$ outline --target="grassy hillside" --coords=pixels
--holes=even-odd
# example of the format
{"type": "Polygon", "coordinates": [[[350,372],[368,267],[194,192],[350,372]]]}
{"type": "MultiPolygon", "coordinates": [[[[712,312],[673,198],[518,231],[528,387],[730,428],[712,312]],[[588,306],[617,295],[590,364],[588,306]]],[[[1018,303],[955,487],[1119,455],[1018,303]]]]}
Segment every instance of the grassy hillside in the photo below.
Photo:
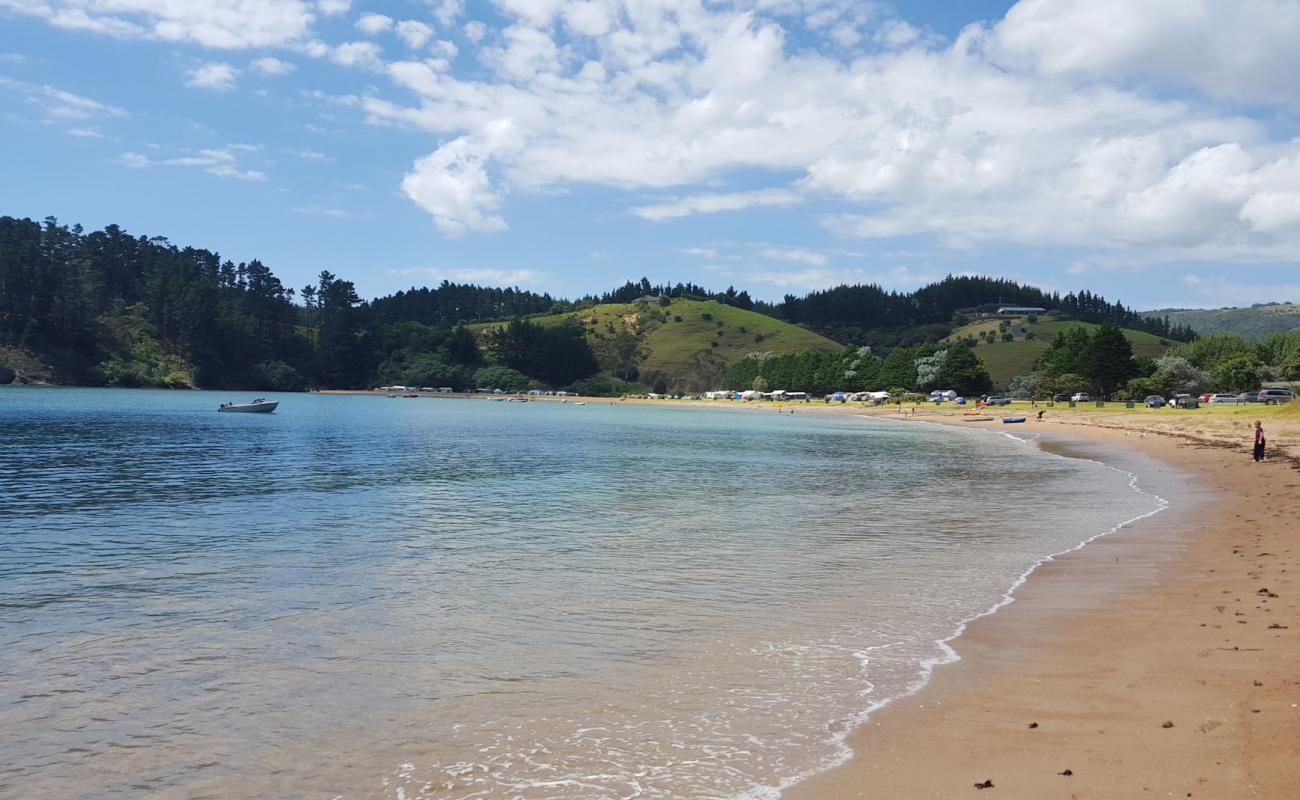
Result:
{"type": "MultiPolygon", "coordinates": [[[[996,387],[1005,387],[1012,377],[1030,373],[1037,360],[1059,333],[1071,327],[1080,326],[1094,330],[1098,325],[1061,319],[1049,314],[1037,318],[1036,322],[1030,323],[1027,318],[1012,319],[1009,332],[1015,337],[1014,341],[1006,342],[999,340],[991,345],[979,337],[983,331],[998,331],[1000,320],[984,320],[959,328],[949,337],[948,342],[974,335],[978,341],[973,351],[988,368],[996,387]]],[[[1135,354],[1150,357],[1157,357],[1164,354],[1170,346],[1152,334],[1127,329],[1123,332],[1132,344],[1135,354]]]]}
{"type": "MultiPolygon", "coordinates": [[[[605,339],[624,331],[636,335],[641,341],[640,383],[651,385],[662,377],[670,388],[688,391],[697,391],[714,388],[730,365],[753,352],[791,353],[812,350],[838,352],[843,346],[816,333],[758,313],[707,301],[675,299],[667,307],[653,303],[625,304],[605,304],[565,314],[533,317],[532,322],[548,326],[573,318],[584,326],[588,340],[599,355],[605,339]]],[[[500,322],[470,326],[481,332],[498,327],[500,322]]]]}
{"type": "Polygon", "coordinates": [[[1239,308],[1201,309],[1166,309],[1142,313],[1148,316],[1167,316],[1170,321],[1187,325],[1202,335],[1219,332],[1235,332],[1248,339],[1261,339],[1274,332],[1284,332],[1300,328],[1300,304],[1280,303],[1239,308]]]}

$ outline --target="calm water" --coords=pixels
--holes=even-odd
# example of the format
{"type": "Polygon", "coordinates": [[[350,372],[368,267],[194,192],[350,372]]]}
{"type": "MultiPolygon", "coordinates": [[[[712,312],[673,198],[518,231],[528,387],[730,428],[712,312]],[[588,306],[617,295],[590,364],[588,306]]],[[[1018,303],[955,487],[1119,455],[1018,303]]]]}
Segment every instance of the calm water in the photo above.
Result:
{"type": "Polygon", "coordinates": [[[0,797],[691,798],[755,795],[843,756],[842,736],[867,708],[915,687],[961,621],[990,607],[1037,560],[1158,507],[1156,498],[1130,489],[1130,476],[1088,461],[1058,457],[991,431],[944,430],[857,418],[597,405],[286,395],[272,416],[217,414],[215,393],[0,388],[0,797]]]}

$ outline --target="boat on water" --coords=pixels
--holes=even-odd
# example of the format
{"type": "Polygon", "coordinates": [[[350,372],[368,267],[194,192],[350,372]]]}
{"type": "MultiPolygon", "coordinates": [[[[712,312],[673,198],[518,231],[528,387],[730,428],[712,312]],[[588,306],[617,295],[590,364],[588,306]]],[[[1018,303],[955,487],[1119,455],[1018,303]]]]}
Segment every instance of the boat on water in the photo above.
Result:
{"type": "Polygon", "coordinates": [[[278,405],[278,401],[269,401],[263,398],[259,398],[247,403],[237,403],[229,402],[220,404],[218,412],[247,413],[269,413],[274,412],[278,405]]]}

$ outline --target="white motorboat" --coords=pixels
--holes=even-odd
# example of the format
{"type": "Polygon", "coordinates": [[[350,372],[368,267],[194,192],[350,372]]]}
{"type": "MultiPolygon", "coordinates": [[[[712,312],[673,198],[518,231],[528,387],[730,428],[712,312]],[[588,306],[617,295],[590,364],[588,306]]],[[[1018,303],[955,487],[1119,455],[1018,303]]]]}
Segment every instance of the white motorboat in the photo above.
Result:
{"type": "Polygon", "coordinates": [[[221,404],[218,409],[219,412],[252,413],[270,413],[274,411],[278,405],[278,401],[268,401],[263,398],[259,398],[247,403],[237,403],[229,402],[221,404]]]}

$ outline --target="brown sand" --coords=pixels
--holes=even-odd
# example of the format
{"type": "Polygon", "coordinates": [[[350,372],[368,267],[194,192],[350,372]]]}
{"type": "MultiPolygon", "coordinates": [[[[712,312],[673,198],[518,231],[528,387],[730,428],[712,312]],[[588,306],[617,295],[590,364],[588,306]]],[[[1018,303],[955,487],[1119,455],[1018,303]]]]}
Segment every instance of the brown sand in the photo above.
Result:
{"type": "Polygon", "coordinates": [[[1204,498],[1190,511],[1170,510],[1042,566],[1016,594],[1016,603],[975,622],[953,644],[963,660],[937,669],[925,690],[879,711],[849,738],[856,755],[849,763],[792,787],[784,798],[1138,798],[1147,797],[1300,799],[1300,515],[1300,472],[1284,460],[1253,464],[1246,439],[1233,448],[1171,436],[1144,435],[1136,419],[1099,425],[1079,414],[1060,424],[1029,424],[1016,430],[1065,430],[1072,436],[1122,441],[1185,472],[1204,498]]]}

